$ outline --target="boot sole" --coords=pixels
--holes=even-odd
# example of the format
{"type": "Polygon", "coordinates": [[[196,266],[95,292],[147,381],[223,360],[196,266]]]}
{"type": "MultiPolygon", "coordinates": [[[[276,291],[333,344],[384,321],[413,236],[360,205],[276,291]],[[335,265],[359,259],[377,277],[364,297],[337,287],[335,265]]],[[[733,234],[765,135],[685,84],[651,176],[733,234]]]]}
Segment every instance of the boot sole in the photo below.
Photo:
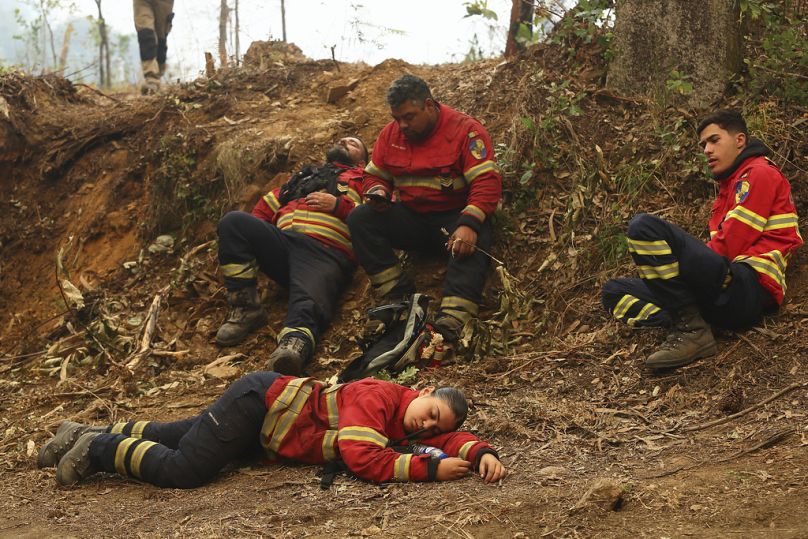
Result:
{"type": "Polygon", "coordinates": [[[716,355],[717,351],[717,347],[715,343],[712,343],[701,348],[691,357],[684,360],[663,362],[646,360],[645,366],[653,370],[657,370],[672,369],[688,365],[700,359],[716,355]]]}

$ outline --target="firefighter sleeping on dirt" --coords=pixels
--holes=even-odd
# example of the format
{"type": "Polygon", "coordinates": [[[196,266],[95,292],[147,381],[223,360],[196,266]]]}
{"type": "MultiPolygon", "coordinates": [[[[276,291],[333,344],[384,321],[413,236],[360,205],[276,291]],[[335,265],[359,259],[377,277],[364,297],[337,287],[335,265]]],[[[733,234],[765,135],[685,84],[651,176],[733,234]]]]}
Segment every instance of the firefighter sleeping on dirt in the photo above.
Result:
{"type": "Polygon", "coordinates": [[[362,141],[354,137],[341,138],[326,154],[326,164],[322,166],[306,166],[281,187],[272,191],[259,200],[251,214],[238,211],[228,213],[218,222],[219,262],[224,278],[230,310],[215,339],[220,346],[233,346],[243,341],[249,333],[266,324],[268,316],[261,304],[256,283],[259,270],[289,291],[289,305],[283,328],[278,335],[278,346],[268,359],[267,369],[290,375],[302,375],[323,332],[328,327],[342,290],[350,281],[356,265],[346,218],[360,201],[362,174],[368,152],[362,141]]]}
{"type": "Polygon", "coordinates": [[[627,233],[629,250],[641,278],[612,279],[603,285],[602,298],[603,306],[619,320],[638,327],[672,327],[668,337],[659,349],[646,358],[646,366],[653,370],[678,368],[716,353],[716,344],[710,325],[734,330],[752,327],[766,314],[776,311],[783,300],[786,289],[785,272],[789,258],[803,243],[789,183],[774,163],[767,158],[771,151],[761,140],[749,137],[746,122],[736,110],[722,110],[711,114],[700,123],[696,131],[713,177],[718,183],[718,192],[709,221],[710,239],[706,244],[676,226],[654,215],[640,214],[630,222],[627,233]]]}
{"type": "Polygon", "coordinates": [[[129,421],[102,427],[88,426],[68,421],[62,423],[54,437],[40,449],[36,463],[40,468],[56,466],[56,479],[60,485],[72,485],[98,472],[116,473],[166,488],[194,488],[211,481],[224,466],[236,459],[263,455],[271,461],[311,464],[343,463],[347,471],[364,480],[379,483],[395,481],[442,481],[460,479],[473,470],[487,483],[497,482],[507,474],[496,453],[487,443],[466,432],[456,431],[466,418],[468,407],[464,394],[455,388],[427,388],[417,391],[389,382],[368,378],[355,382],[328,387],[310,378],[296,378],[273,372],[255,372],[236,380],[217,401],[197,416],[176,422],[129,421]]]}

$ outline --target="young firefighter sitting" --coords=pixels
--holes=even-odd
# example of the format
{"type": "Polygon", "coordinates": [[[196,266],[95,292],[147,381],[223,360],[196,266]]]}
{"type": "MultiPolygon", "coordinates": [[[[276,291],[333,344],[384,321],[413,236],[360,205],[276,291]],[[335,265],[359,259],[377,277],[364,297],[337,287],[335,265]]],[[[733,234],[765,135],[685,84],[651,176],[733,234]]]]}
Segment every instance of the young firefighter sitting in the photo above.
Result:
{"type": "Polygon", "coordinates": [[[39,468],[56,466],[56,480],[62,485],[72,485],[98,472],[116,473],[168,488],[195,488],[208,482],[230,461],[262,452],[271,460],[316,464],[340,460],[359,478],[378,483],[393,481],[442,481],[459,479],[474,469],[486,483],[496,482],[507,474],[491,446],[467,432],[455,432],[467,416],[468,406],[462,391],[452,388],[426,388],[418,392],[393,383],[369,378],[346,384],[328,387],[312,378],[297,378],[273,372],[257,372],[246,375],[232,384],[218,400],[196,417],[173,422],[130,421],[103,427],[93,427],[67,421],[62,424],[53,438],[41,448],[37,461],[39,468]],[[442,449],[447,458],[424,454],[401,453],[389,446],[407,445],[412,440],[442,449]]]}

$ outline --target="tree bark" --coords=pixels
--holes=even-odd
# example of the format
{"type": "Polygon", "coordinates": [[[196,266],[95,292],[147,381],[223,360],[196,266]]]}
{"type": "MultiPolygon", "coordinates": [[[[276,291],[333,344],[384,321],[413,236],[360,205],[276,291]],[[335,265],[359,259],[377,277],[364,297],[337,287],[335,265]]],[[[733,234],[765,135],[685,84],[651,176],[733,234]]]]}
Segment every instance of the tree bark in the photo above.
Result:
{"type": "Polygon", "coordinates": [[[512,0],[512,5],[509,29],[506,43],[505,54],[506,57],[512,57],[519,53],[524,52],[526,47],[524,43],[517,40],[520,28],[524,26],[532,36],[532,26],[535,0],[512,0]]]}
{"type": "Polygon", "coordinates": [[[62,47],[59,59],[58,73],[60,76],[64,76],[67,58],[69,51],[70,41],[73,30],[73,26],[72,23],[68,23],[65,33],[62,47]]]}
{"type": "Polygon", "coordinates": [[[111,87],[111,63],[110,59],[108,34],[106,24],[102,12],[102,0],[95,0],[98,10],[99,50],[99,85],[106,88],[111,87]]]}
{"type": "Polygon", "coordinates": [[[221,0],[220,6],[219,23],[219,40],[218,49],[221,67],[227,67],[228,63],[227,54],[227,25],[229,18],[229,14],[230,10],[227,4],[227,0],[221,0]]]}
{"type": "Polygon", "coordinates": [[[722,94],[731,78],[738,70],[742,62],[740,17],[738,2],[723,0],[619,0],[616,4],[613,50],[614,58],[609,67],[606,85],[624,94],[638,94],[661,100],[668,104],[685,104],[695,108],[707,107],[722,94]],[[692,91],[680,92],[671,89],[675,78],[692,86],[692,91]]]}

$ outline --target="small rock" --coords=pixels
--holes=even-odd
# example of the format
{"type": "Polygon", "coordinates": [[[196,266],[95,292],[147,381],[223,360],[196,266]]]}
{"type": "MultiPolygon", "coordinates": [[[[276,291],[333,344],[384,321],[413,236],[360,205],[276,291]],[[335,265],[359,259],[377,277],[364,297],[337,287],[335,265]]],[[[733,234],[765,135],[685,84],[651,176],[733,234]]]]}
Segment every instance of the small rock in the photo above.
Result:
{"type": "Polygon", "coordinates": [[[607,511],[617,511],[621,509],[623,502],[623,486],[615,480],[611,479],[602,478],[597,480],[573,507],[572,511],[576,511],[582,509],[587,506],[595,506],[607,511]]]}
{"type": "Polygon", "coordinates": [[[541,469],[537,472],[537,476],[540,478],[555,479],[559,478],[567,473],[567,471],[564,467],[558,466],[548,466],[541,469]]]}
{"type": "Polygon", "coordinates": [[[148,247],[148,251],[153,254],[167,252],[172,252],[174,245],[174,238],[169,235],[161,235],[156,238],[153,244],[148,247]]]}

